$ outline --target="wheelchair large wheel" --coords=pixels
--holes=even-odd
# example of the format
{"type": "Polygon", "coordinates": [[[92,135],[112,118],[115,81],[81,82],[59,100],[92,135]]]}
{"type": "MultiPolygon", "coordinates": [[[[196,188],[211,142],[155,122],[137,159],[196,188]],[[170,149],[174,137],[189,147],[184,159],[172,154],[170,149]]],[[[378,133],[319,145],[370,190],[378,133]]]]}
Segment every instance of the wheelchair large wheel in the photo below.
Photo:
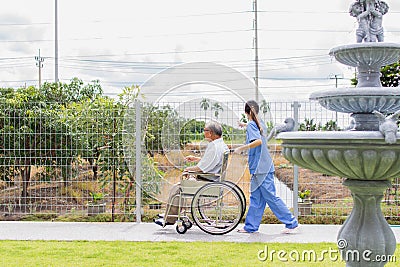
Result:
{"type": "Polygon", "coordinates": [[[215,182],[204,185],[196,192],[192,200],[191,209],[193,220],[200,229],[209,234],[218,235],[226,234],[236,228],[242,217],[243,206],[241,197],[237,191],[229,184],[221,182],[215,182]]]}
{"type": "MultiPolygon", "coordinates": [[[[242,214],[240,220],[244,215],[246,211],[246,198],[243,192],[240,187],[239,187],[234,183],[230,181],[224,181],[222,182],[226,184],[231,187],[232,187],[233,190],[237,191],[237,192],[240,197],[242,205],[242,214]]],[[[202,219],[206,219],[207,217],[207,215],[205,214],[203,214],[202,209],[199,209],[198,213],[199,215],[202,219]]],[[[198,206],[200,206],[199,204],[198,206]]]]}
{"type": "Polygon", "coordinates": [[[245,214],[246,210],[246,199],[245,195],[240,187],[234,183],[230,181],[224,181],[224,183],[225,183],[232,186],[234,190],[236,190],[240,197],[242,201],[242,218],[244,214],[245,214]]]}

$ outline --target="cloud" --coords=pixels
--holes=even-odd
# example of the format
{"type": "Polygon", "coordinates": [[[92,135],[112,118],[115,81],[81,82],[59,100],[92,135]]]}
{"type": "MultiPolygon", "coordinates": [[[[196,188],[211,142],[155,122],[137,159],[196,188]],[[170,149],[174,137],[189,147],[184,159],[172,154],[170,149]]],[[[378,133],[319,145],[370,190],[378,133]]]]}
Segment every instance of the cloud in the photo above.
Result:
{"type": "MultiPolygon", "coordinates": [[[[45,39],[48,25],[34,24],[27,18],[20,15],[6,14],[2,14],[0,17],[0,44],[3,51],[2,52],[3,56],[9,52],[14,55],[18,54],[25,55],[29,53],[32,53],[33,49],[32,45],[36,41],[41,41],[45,39]]],[[[38,42],[36,47],[34,50],[40,49],[40,42],[38,42]]]]}
{"type": "MultiPolygon", "coordinates": [[[[64,82],[75,76],[88,82],[94,79],[99,79],[106,91],[117,91],[130,83],[137,84],[175,63],[205,61],[221,63],[243,72],[250,77],[254,76],[253,22],[252,1],[204,0],[200,2],[183,3],[177,0],[165,1],[140,1],[70,0],[59,2],[59,76],[64,82]]],[[[332,73],[346,72],[346,67],[332,61],[328,54],[330,49],[335,46],[355,42],[355,18],[348,15],[348,8],[354,0],[334,1],[311,0],[305,1],[289,0],[285,2],[273,1],[258,1],[259,19],[258,43],[259,49],[260,77],[288,79],[288,84],[295,84],[295,79],[318,78],[325,77],[332,73]]],[[[13,0],[0,10],[0,47],[3,57],[35,57],[39,49],[46,58],[42,78],[52,81],[54,70],[54,0],[31,1],[27,0],[13,0]],[[16,26],[1,26],[2,23],[27,24],[16,26]],[[11,42],[18,41],[30,40],[32,42],[11,42]]],[[[386,32],[387,41],[398,42],[399,19],[400,1],[386,0],[390,7],[389,13],[384,18],[384,28],[394,32],[386,32]]],[[[14,76],[0,74],[3,80],[19,80],[24,81],[37,76],[37,69],[32,61],[26,61],[24,67],[16,67],[14,76]]],[[[276,80],[276,85],[283,84],[283,80],[276,80]]]]}

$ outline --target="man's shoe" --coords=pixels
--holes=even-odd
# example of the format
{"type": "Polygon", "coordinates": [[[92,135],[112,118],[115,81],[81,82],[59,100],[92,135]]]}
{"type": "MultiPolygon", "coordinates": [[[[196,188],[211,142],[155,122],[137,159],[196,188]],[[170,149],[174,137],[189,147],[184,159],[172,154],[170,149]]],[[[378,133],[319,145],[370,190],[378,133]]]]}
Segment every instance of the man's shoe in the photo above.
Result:
{"type": "Polygon", "coordinates": [[[158,218],[160,219],[155,219],[154,222],[158,225],[162,226],[163,227],[166,225],[174,225],[174,223],[167,222],[166,221],[164,226],[164,219],[162,218],[158,218]]]}

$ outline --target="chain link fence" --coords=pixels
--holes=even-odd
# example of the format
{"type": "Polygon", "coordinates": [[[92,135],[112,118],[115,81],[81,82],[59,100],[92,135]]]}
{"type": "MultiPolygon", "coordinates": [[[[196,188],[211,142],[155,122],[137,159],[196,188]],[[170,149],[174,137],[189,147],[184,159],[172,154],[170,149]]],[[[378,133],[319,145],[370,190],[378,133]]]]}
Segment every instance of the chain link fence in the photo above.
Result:
{"type": "MultiPolygon", "coordinates": [[[[215,119],[223,125],[225,142],[232,148],[245,142],[245,131],[238,127],[238,121],[245,119],[243,112],[244,103],[229,103],[201,100],[194,102],[178,102],[160,103],[156,105],[128,104],[117,102],[108,97],[72,104],[32,101],[21,103],[6,101],[0,104],[0,215],[3,220],[19,220],[29,215],[40,216],[90,216],[102,214],[112,221],[141,221],[143,217],[160,212],[164,209],[170,187],[178,181],[182,170],[188,164],[182,159],[186,155],[193,154],[201,156],[207,144],[202,133],[206,120],[215,119]]],[[[274,139],[268,144],[275,163],[276,177],[277,192],[290,208],[297,207],[297,191],[308,192],[313,205],[309,209],[300,207],[294,213],[304,218],[320,218],[320,222],[345,218],[351,210],[352,200],[349,192],[342,184],[342,178],[326,176],[295,167],[281,156],[281,145],[274,139]]],[[[344,130],[349,123],[349,115],[325,110],[317,102],[265,102],[261,104],[260,115],[270,129],[277,124],[282,123],[287,116],[297,118],[299,130],[344,130]]],[[[238,184],[248,196],[250,176],[246,168],[246,156],[232,154],[228,167],[228,179],[238,184]]],[[[392,188],[386,191],[382,206],[385,216],[392,221],[399,221],[400,216],[398,187],[400,179],[394,179],[392,188]]],[[[272,214],[267,211],[265,216],[273,218],[272,214]]]]}

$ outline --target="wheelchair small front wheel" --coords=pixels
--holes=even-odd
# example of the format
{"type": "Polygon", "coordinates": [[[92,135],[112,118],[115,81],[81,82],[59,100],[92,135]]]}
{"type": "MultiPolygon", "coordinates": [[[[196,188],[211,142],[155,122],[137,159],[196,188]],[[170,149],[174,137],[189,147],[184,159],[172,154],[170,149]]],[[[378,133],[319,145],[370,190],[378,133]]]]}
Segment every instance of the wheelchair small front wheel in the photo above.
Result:
{"type": "Polygon", "coordinates": [[[193,224],[190,220],[186,220],[188,221],[184,221],[183,223],[186,227],[188,229],[192,228],[193,224]]]}
{"type": "Polygon", "coordinates": [[[188,229],[186,225],[183,223],[180,225],[178,224],[176,227],[176,231],[180,234],[184,234],[186,233],[188,229]]]}

